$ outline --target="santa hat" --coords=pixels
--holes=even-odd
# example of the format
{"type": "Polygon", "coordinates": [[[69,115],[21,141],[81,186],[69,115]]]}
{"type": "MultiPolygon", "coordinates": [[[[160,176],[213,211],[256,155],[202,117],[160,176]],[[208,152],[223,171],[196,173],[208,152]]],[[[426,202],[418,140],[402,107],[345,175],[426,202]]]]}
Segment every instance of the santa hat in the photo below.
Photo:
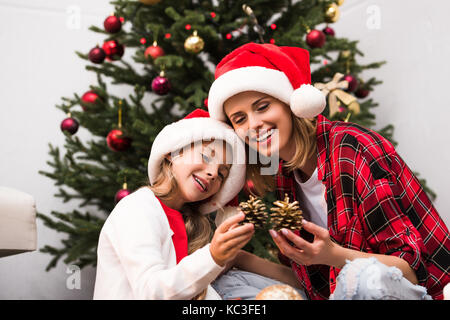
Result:
{"type": "Polygon", "coordinates": [[[326,103],[325,95],[311,84],[311,75],[309,61],[309,51],[296,47],[282,47],[271,44],[264,44],[248,43],[236,49],[223,58],[216,68],[214,81],[210,89],[208,99],[208,108],[211,118],[226,121],[226,117],[223,111],[223,103],[229,98],[236,94],[246,91],[256,91],[268,94],[289,105],[293,113],[299,118],[313,118],[324,110],[326,103]]]}
{"type": "Polygon", "coordinates": [[[239,193],[245,182],[245,149],[244,144],[231,127],[225,123],[210,118],[209,113],[201,109],[197,109],[184,118],[165,127],[161,131],[156,137],[152,145],[151,151],[148,163],[148,174],[150,181],[150,185],[154,183],[161,169],[161,164],[167,154],[181,150],[184,147],[195,142],[205,140],[223,140],[231,147],[233,159],[229,173],[221,188],[207,203],[203,203],[199,208],[200,213],[207,214],[222,208],[239,193]]]}

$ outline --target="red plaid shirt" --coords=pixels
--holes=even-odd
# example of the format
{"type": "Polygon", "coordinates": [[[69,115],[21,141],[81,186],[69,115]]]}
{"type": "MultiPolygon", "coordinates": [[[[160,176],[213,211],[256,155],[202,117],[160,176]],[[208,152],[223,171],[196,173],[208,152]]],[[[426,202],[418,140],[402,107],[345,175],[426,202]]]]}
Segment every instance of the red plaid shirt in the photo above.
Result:
{"type": "MultiPolygon", "coordinates": [[[[429,294],[435,299],[443,299],[443,288],[450,280],[449,274],[450,256],[450,240],[449,231],[415,176],[397,153],[391,143],[375,132],[355,124],[337,121],[332,122],[319,114],[317,121],[318,177],[326,187],[326,195],[328,214],[328,227],[331,238],[343,247],[366,252],[398,256],[407,261],[415,272],[421,286],[426,287],[429,294]]],[[[291,266],[310,299],[328,299],[336,284],[337,268],[321,265],[303,266],[291,261],[291,266]]],[[[296,199],[294,172],[288,173],[281,160],[277,180],[278,198],[283,199],[286,192],[291,199],[296,199]]],[[[308,239],[312,236],[302,229],[301,235],[308,239]]]]}

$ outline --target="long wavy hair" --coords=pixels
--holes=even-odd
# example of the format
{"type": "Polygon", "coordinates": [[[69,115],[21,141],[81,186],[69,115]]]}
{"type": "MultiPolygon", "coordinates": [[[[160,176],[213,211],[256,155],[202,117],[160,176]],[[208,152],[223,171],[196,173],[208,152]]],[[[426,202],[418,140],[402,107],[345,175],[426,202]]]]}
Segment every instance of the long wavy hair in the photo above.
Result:
{"type": "MultiPolygon", "coordinates": [[[[207,215],[201,214],[198,209],[200,205],[208,201],[209,201],[209,198],[202,201],[187,203],[180,210],[183,215],[188,239],[188,254],[192,253],[208,244],[211,240],[213,233],[210,220],[207,215]]],[[[160,165],[160,171],[153,184],[148,183],[147,187],[161,200],[172,200],[177,196],[178,184],[172,172],[172,162],[165,157],[160,165]],[[167,183],[168,180],[171,183],[167,183]]],[[[193,298],[195,300],[202,300],[206,295],[206,288],[202,292],[193,298]]],[[[182,149],[179,154],[182,155],[182,149]]]]}

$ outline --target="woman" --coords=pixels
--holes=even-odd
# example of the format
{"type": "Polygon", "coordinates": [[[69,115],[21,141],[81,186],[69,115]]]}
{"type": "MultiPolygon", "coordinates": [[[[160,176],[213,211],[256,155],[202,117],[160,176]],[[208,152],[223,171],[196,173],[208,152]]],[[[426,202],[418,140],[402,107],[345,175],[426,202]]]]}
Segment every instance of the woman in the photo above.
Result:
{"type": "Polygon", "coordinates": [[[294,234],[286,229],[279,233],[271,231],[272,238],[282,253],[289,258],[293,271],[310,299],[380,299],[385,298],[406,299],[442,299],[442,288],[449,282],[450,248],[450,236],[447,228],[416,178],[395,150],[392,144],[377,133],[352,123],[332,122],[320,114],[325,106],[325,97],[311,83],[308,51],[300,48],[250,43],[238,48],[225,57],[217,66],[214,82],[209,92],[208,106],[211,117],[229,123],[250,148],[267,157],[279,156],[280,160],[279,169],[275,177],[262,175],[259,164],[247,165],[247,175],[260,195],[276,187],[279,199],[283,199],[286,192],[292,200],[299,200],[308,222],[304,223],[302,232],[294,234]]]}

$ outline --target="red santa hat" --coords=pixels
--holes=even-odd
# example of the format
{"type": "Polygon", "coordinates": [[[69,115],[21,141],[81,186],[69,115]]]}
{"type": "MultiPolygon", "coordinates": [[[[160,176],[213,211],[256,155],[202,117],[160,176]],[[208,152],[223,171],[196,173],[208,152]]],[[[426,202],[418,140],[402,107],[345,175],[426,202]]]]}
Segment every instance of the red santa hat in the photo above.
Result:
{"type": "Polygon", "coordinates": [[[156,137],[152,145],[151,151],[148,163],[148,173],[150,184],[154,183],[161,169],[161,163],[166,155],[180,150],[191,143],[204,140],[208,141],[213,139],[225,141],[231,148],[232,152],[232,161],[228,177],[225,180],[220,191],[213,196],[207,203],[203,203],[199,208],[200,213],[206,214],[223,208],[237,195],[244,185],[245,181],[245,149],[243,141],[239,138],[231,127],[225,123],[211,118],[208,112],[200,109],[196,109],[184,118],[165,127],[161,131],[156,137]]]}
{"type": "Polygon", "coordinates": [[[216,68],[214,81],[210,89],[208,99],[208,108],[211,118],[226,121],[226,117],[223,111],[223,103],[232,96],[245,91],[256,91],[268,94],[289,105],[293,113],[299,118],[313,118],[324,110],[326,103],[325,95],[311,84],[311,76],[308,50],[296,47],[286,47],[269,44],[248,43],[236,49],[223,58],[216,68]]]}

